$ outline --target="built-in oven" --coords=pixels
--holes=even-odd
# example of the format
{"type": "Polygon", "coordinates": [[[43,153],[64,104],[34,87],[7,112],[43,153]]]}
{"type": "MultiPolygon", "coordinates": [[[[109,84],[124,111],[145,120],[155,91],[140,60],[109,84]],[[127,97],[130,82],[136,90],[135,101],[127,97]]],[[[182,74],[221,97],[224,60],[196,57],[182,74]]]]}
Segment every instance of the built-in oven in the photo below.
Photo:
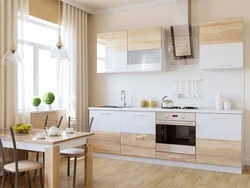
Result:
{"type": "Polygon", "coordinates": [[[196,138],[196,132],[195,113],[177,113],[161,112],[157,112],[156,115],[156,151],[161,152],[179,153],[184,154],[195,154],[196,138]]]}

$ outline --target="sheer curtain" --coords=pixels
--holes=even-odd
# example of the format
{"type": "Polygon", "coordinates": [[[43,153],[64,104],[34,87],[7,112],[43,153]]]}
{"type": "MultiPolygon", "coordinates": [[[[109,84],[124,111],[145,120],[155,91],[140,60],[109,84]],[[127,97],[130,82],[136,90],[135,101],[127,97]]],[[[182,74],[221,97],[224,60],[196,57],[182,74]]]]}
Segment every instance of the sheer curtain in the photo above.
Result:
{"type": "MultiPolygon", "coordinates": [[[[0,127],[2,128],[9,127],[13,125],[18,121],[17,94],[17,65],[12,64],[6,65],[0,64],[0,106],[1,104],[0,111],[0,127]]],[[[28,8],[29,0],[1,0],[0,3],[0,59],[2,59],[4,55],[10,48],[13,42],[17,48],[17,25],[18,11],[21,11],[21,16],[28,13],[28,8]]]]}
{"type": "Polygon", "coordinates": [[[87,48],[87,13],[79,9],[65,3],[63,3],[62,20],[62,40],[68,53],[69,58],[68,61],[64,61],[60,62],[61,79],[63,87],[61,89],[61,94],[60,98],[63,105],[67,107],[68,111],[68,115],[81,118],[86,118],[88,114],[88,77],[87,48]]]}

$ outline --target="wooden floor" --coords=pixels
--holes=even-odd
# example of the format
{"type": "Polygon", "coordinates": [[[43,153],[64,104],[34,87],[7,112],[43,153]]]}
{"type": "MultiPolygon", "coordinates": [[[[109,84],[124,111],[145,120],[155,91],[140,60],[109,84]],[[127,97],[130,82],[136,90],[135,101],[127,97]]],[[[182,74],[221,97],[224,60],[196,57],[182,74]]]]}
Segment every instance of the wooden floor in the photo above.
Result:
{"type": "MultiPolygon", "coordinates": [[[[250,167],[245,167],[243,175],[239,175],[224,173],[190,169],[157,165],[134,162],[123,161],[98,158],[94,158],[94,188],[250,188],[250,167]]],[[[61,162],[61,188],[68,188],[72,187],[72,176],[68,177],[66,176],[67,164],[64,158],[61,162]]],[[[77,178],[76,183],[76,188],[83,188],[83,175],[84,163],[82,158],[78,162],[77,178]]],[[[20,188],[24,188],[28,187],[27,184],[26,176],[20,177],[20,188]]],[[[39,177],[37,177],[37,180],[32,182],[33,187],[40,188],[39,177]]],[[[10,187],[8,178],[7,177],[5,187],[10,187]]],[[[73,160],[70,166],[73,167],[73,160]]],[[[73,170],[72,168],[71,173],[72,175],[73,170]]]]}

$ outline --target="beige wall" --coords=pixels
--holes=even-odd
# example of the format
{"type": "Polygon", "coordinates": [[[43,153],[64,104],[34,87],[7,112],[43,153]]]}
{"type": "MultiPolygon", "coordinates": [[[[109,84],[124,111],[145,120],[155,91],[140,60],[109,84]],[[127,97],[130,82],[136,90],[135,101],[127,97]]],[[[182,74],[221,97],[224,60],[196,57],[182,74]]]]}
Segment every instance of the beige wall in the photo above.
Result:
{"type": "Polygon", "coordinates": [[[29,11],[30,15],[53,23],[58,23],[58,0],[29,0],[29,11]]]}
{"type": "MultiPolygon", "coordinates": [[[[88,21],[89,45],[89,102],[90,106],[99,104],[107,99],[109,87],[110,87],[109,83],[115,83],[119,75],[114,75],[96,74],[96,33],[101,32],[115,31],[156,26],[168,27],[170,25],[174,24],[174,7],[171,5],[163,5],[165,6],[160,6],[121,12],[100,15],[90,16],[88,21]]],[[[192,24],[198,24],[210,20],[215,20],[234,17],[243,17],[245,22],[245,34],[245,43],[245,107],[246,111],[245,118],[245,131],[246,137],[245,158],[250,160],[250,136],[250,130],[249,126],[250,120],[250,55],[250,16],[249,12],[250,2],[249,0],[192,0],[192,24]]],[[[152,74],[148,76],[160,77],[161,73],[157,74],[152,74]]],[[[131,77],[135,77],[135,74],[132,74],[131,77]]],[[[121,81],[125,83],[125,79],[121,81]]],[[[141,76],[145,75],[137,74],[141,76]]],[[[231,87],[229,84],[227,87],[231,87]]],[[[119,93],[117,93],[118,97],[119,93]]]]}

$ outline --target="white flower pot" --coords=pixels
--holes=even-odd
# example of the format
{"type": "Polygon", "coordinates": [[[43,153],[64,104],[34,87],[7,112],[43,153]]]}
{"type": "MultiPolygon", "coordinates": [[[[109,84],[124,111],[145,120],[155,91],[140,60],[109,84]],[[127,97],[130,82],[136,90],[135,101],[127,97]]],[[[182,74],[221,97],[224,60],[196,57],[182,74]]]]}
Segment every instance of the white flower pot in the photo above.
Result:
{"type": "Polygon", "coordinates": [[[48,105],[48,110],[51,110],[51,104],[48,105]]]}

